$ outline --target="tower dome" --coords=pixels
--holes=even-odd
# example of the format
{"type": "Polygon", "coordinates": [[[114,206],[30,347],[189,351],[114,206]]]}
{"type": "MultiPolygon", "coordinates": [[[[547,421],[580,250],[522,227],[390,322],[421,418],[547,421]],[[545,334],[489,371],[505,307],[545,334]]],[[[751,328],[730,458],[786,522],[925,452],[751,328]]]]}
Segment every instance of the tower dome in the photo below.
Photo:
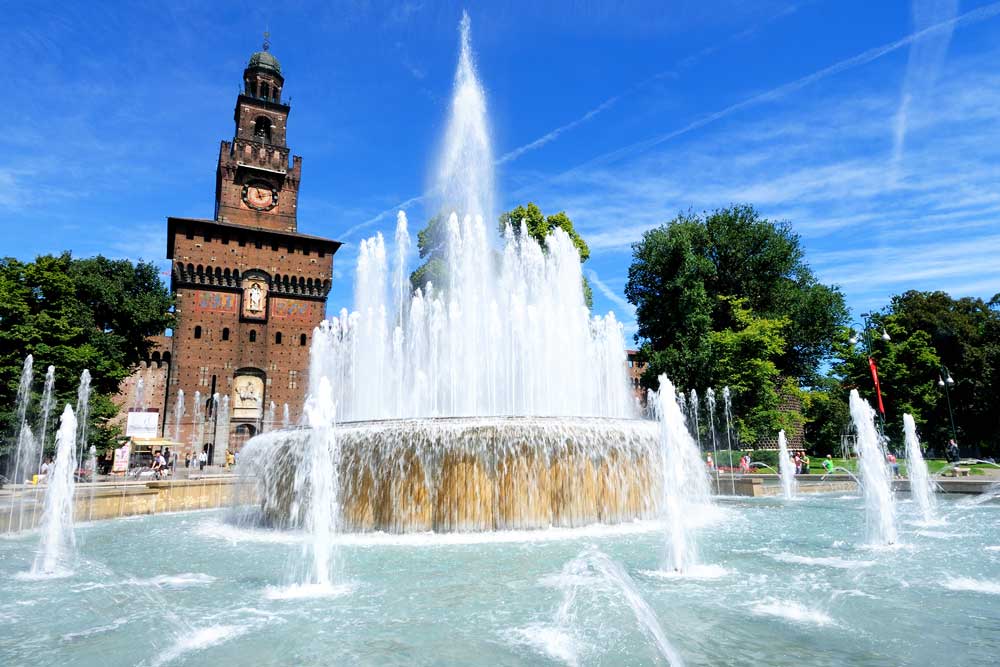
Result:
{"type": "Polygon", "coordinates": [[[258,69],[272,72],[281,76],[281,69],[279,61],[269,51],[269,43],[265,42],[263,50],[254,53],[250,58],[246,69],[258,69]]]}

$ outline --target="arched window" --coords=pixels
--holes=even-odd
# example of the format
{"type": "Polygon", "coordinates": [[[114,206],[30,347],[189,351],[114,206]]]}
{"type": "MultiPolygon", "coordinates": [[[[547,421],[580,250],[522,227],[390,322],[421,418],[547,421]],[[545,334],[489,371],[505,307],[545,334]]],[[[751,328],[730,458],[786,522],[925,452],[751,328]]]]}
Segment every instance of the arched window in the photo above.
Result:
{"type": "Polygon", "coordinates": [[[202,335],[202,328],[200,325],[194,327],[194,338],[196,339],[200,339],[202,335]]]}
{"type": "Polygon", "coordinates": [[[275,335],[275,344],[279,345],[282,344],[282,333],[278,331],[275,335]]]}
{"type": "Polygon", "coordinates": [[[249,333],[249,342],[254,343],[252,342],[256,342],[257,334],[255,330],[251,330],[249,333]]]}
{"type": "Polygon", "coordinates": [[[300,346],[305,346],[307,343],[307,335],[304,333],[300,335],[300,346]]]}
{"type": "Polygon", "coordinates": [[[261,96],[267,100],[270,96],[270,91],[268,83],[262,83],[260,88],[261,92],[261,96]]]}
{"type": "Polygon", "coordinates": [[[230,337],[230,332],[229,328],[223,328],[222,333],[222,340],[224,341],[228,341],[230,337]]]}
{"type": "Polygon", "coordinates": [[[264,116],[256,117],[254,124],[254,137],[269,143],[271,138],[271,127],[272,127],[270,119],[264,116]]]}

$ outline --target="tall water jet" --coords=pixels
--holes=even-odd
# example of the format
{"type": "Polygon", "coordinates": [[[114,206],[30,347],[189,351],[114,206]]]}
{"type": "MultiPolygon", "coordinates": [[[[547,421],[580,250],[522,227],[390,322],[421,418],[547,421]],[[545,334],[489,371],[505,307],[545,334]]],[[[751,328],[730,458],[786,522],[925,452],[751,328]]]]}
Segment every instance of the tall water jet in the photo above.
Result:
{"type": "Polygon", "coordinates": [[[662,472],[662,497],[661,510],[666,523],[666,550],[664,565],[666,570],[684,573],[697,564],[698,554],[696,540],[691,528],[691,516],[710,503],[708,480],[698,447],[684,423],[684,419],[677,402],[673,385],[665,374],[659,376],[659,388],[653,398],[658,414],[662,472]]]}
{"type": "Polygon", "coordinates": [[[709,414],[709,429],[711,437],[713,455],[713,459],[715,466],[715,473],[717,480],[719,475],[718,471],[722,461],[718,461],[717,448],[717,441],[715,423],[715,418],[716,398],[713,388],[709,387],[706,392],[706,403],[709,414]]]}
{"type": "Polygon", "coordinates": [[[699,408],[699,398],[695,389],[691,389],[690,391],[688,404],[691,416],[690,426],[692,430],[692,433],[699,450],[701,450],[699,408]]]}
{"type": "Polygon", "coordinates": [[[84,461],[83,455],[86,450],[88,441],[91,385],[91,376],[89,370],[84,369],[81,374],[77,394],[77,400],[75,414],[78,424],[77,445],[78,449],[77,460],[84,461]]]}
{"type": "Polygon", "coordinates": [[[74,475],[76,468],[76,444],[77,422],[71,406],[67,404],[60,419],[60,425],[56,438],[56,459],[48,481],[44,504],[39,551],[32,568],[32,575],[49,575],[59,573],[65,565],[75,543],[73,516],[74,475]]]}
{"type": "Polygon", "coordinates": [[[891,545],[897,541],[897,532],[895,522],[895,501],[892,490],[892,475],[875,426],[875,412],[865,400],[861,399],[856,389],[850,392],[850,411],[857,433],[855,448],[858,458],[865,501],[866,517],[869,542],[878,545],[891,545]]]}
{"type": "Polygon", "coordinates": [[[290,417],[289,403],[284,403],[282,411],[282,428],[286,429],[289,428],[291,422],[290,417]]]}
{"type": "Polygon", "coordinates": [[[911,494],[918,506],[925,522],[933,522],[936,518],[936,501],[933,485],[921,449],[921,445],[917,435],[914,418],[909,413],[904,413],[903,418],[906,449],[908,475],[911,494]]]}
{"type": "Polygon", "coordinates": [[[271,401],[265,414],[262,431],[266,433],[274,430],[275,424],[275,417],[276,405],[274,401],[271,401]]]}
{"type": "Polygon", "coordinates": [[[196,390],[194,396],[193,407],[192,426],[190,434],[190,444],[192,452],[199,452],[204,445],[204,413],[202,404],[200,391],[196,390]]]}
{"type": "Polygon", "coordinates": [[[320,382],[316,393],[308,398],[304,407],[307,422],[311,431],[302,460],[296,471],[295,486],[297,497],[293,508],[298,511],[298,520],[304,528],[309,538],[304,547],[311,561],[311,566],[304,583],[327,589],[331,585],[335,566],[333,537],[337,531],[341,514],[339,486],[340,476],[340,456],[335,429],[335,407],[331,385],[324,377],[320,382]]]}
{"type": "Polygon", "coordinates": [[[51,365],[47,368],[40,407],[40,415],[37,441],[35,443],[37,447],[35,469],[40,471],[43,461],[48,432],[48,427],[51,417],[52,410],[55,404],[54,392],[55,374],[55,367],[51,365]]]}
{"type": "Polygon", "coordinates": [[[144,378],[140,376],[136,381],[133,404],[133,408],[136,410],[140,410],[144,409],[144,401],[145,385],[144,378]]]}
{"type": "MultiPolygon", "coordinates": [[[[214,460],[209,460],[208,464],[214,464],[223,456],[229,445],[230,403],[230,399],[229,395],[225,395],[220,400],[218,392],[213,397],[213,403],[216,407],[215,424],[215,429],[213,436],[212,456],[214,460]]],[[[205,445],[203,443],[196,453],[200,453],[205,445]]]]}
{"type": "Polygon", "coordinates": [[[178,389],[174,411],[174,424],[172,441],[177,442],[181,442],[180,438],[181,434],[181,421],[185,413],[185,408],[184,393],[183,389],[178,389]]]}
{"type": "Polygon", "coordinates": [[[797,483],[793,463],[788,449],[786,435],[784,430],[780,430],[778,434],[779,458],[779,473],[782,489],[783,496],[786,500],[790,500],[795,497],[797,489],[797,483]]]}
{"type": "MultiPolygon", "coordinates": [[[[29,354],[24,360],[16,397],[15,412],[16,416],[14,429],[17,436],[17,445],[12,463],[8,466],[7,477],[14,483],[24,483],[34,459],[34,444],[29,427],[25,438],[25,428],[27,424],[27,410],[31,397],[31,387],[33,380],[33,356],[29,354]]],[[[13,520],[13,513],[12,511],[10,530],[13,520]]]]}
{"type": "Polygon", "coordinates": [[[456,211],[473,216],[477,215],[493,219],[494,163],[487,113],[485,93],[477,77],[471,45],[471,22],[467,13],[463,12],[460,28],[460,50],[447,126],[436,170],[433,193],[439,201],[438,211],[447,212],[456,211]]]}

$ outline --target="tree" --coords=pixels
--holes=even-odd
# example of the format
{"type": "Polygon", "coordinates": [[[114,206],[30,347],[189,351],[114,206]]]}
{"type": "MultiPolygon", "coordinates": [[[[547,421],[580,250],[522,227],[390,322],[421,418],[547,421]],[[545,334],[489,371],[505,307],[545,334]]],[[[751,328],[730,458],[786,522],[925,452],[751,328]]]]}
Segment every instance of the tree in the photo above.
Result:
{"type": "MultiPolygon", "coordinates": [[[[561,229],[567,233],[580,254],[581,262],[585,262],[591,253],[586,243],[576,231],[572,222],[564,211],[545,217],[538,206],[529,202],[527,206],[520,206],[499,216],[498,230],[502,239],[509,224],[516,235],[520,235],[522,221],[529,235],[545,249],[547,236],[557,229],[561,229]]],[[[425,261],[411,274],[410,279],[413,289],[425,289],[428,282],[432,283],[436,288],[443,288],[447,281],[447,267],[446,258],[448,237],[447,219],[440,214],[433,217],[423,229],[418,232],[417,244],[420,258],[425,261]]],[[[585,299],[588,307],[592,307],[592,290],[588,281],[584,277],[583,286],[585,299]]]]}
{"type": "MultiPolygon", "coordinates": [[[[36,379],[49,364],[57,367],[55,392],[60,404],[76,401],[75,391],[83,369],[90,369],[93,392],[91,406],[92,431],[98,439],[111,437],[103,425],[116,411],[111,401],[121,382],[148,352],[151,345],[149,337],[163,332],[173,322],[170,312],[171,299],[153,264],[103,258],[75,259],[68,252],[58,256],[40,256],[33,262],[24,263],[12,258],[0,259],[0,433],[9,436],[17,426],[13,423],[17,388],[24,358],[31,353],[35,358],[36,379]]],[[[7,438],[0,449],[10,446],[7,438]]]]}
{"type": "MultiPolygon", "coordinates": [[[[664,225],[646,232],[635,245],[625,295],[636,306],[638,330],[636,340],[650,366],[642,382],[652,388],[658,373],[666,372],[677,385],[702,388],[727,382],[726,366],[734,370],[756,367],[758,373],[772,363],[774,372],[768,372],[767,386],[788,394],[818,382],[822,365],[831,358],[848,318],[844,297],[837,288],[819,283],[805,261],[800,241],[787,222],[767,221],[750,205],[737,205],[703,214],[683,213],[664,225]],[[718,356],[719,336],[736,334],[780,338],[780,352],[772,345],[737,346],[728,360],[718,356]]],[[[754,432],[777,431],[788,419],[769,406],[774,396],[767,392],[745,398],[744,409],[754,411],[754,432]]]]}
{"type": "MultiPolygon", "coordinates": [[[[943,292],[909,291],[893,297],[886,308],[872,315],[872,324],[877,332],[884,327],[892,340],[884,341],[878,336],[872,336],[872,355],[877,365],[886,415],[886,429],[892,439],[901,443],[903,412],[912,414],[925,442],[937,449],[951,437],[951,424],[944,390],[938,383],[950,376],[955,382],[949,389],[959,442],[970,455],[982,450],[996,453],[1000,448],[1000,418],[995,408],[1000,397],[1000,313],[997,296],[990,303],[974,298],[954,298],[943,292]]],[[[846,389],[854,387],[875,405],[875,395],[864,346],[845,347],[834,370],[846,389]]]]}

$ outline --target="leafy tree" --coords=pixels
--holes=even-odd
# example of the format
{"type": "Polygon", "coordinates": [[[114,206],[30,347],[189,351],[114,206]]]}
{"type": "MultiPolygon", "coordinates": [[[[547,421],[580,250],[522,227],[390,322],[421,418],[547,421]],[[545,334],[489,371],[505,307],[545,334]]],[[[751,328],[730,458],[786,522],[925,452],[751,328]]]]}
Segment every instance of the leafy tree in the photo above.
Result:
{"type": "MultiPolygon", "coordinates": [[[[951,437],[951,427],[944,390],[938,383],[950,376],[955,382],[949,389],[959,442],[970,455],[985,450],[996,454],[1000,447],[1000,418],[995,408],[1000,397],[1000,311],[997,297],[988,303],[976,298],[955,299],[943,292],[910,291],[894,297],[885,309],[872,315],[872,324],[877,332],[884,327],[892,340],[884,341],[877,335],[871,337],[872,355],[877,364],[886,414],[886,430],[895,441],[902,442],[902,413],[913,414],[925,443],[937,449],[951,437]]],[[[863,344],[853,348],[845,348],[835,369],[846,388],[855,387],[875,405],[874,389],[863,344]]]]}
{"type": "Polygon", "coordinates": [[[56,394],[59,406],[76,401],[76,390],[81,372],[88,368],[92,376],[91,430],[96,440],[112,437],[104,423],[117,412],[111,401],[121,382],[150,349],[149,337],[163,332],[171,323],[171,299],[153,264],[103,258],[75,259],[68,252],[58,256],[45,255],[27,263],[11,258],[0,259],[0,432],[7,436],[0,445],[0,454],[10,446],[10,436],[15,429],[14,418],[16,394],[25,355],[33,354],[36,374],[36,391],[40,391],[38,378],[50,364],[56,367],[56,394]]]}
{"type": "MultiPolygon", "coordinates": [[[[586,243],[576,231],[571,220],[563,211],[546,217],[535,203],[530,203],[526,206],[520,206],[501,215],[499,219],[498,231],[502,239],[509,224],[516,235],[520,234],[522,220],[529,235],[545,249],[547,236],[557,229],[561,229],[567,233],[580,254],[581,262],[585,262],[590,256],[590,250],[586,243]]],[[[424,288],[429,281],[437,288],[443,288],[447,281],[447,270],[446,257],[448,236],[447,225],[447,218],[440,214],[433,217],[423,229],[418,232],[417,244],[420,258],[425,261],[409,276],[414,289],[424,288]]],[[[592,289],[585,277],[583,283],[584,295],[588,307],[592,307],[592,289]]]]}
{"type": "Polygon", "coordinates": [[[751,443],[763,436],[774,432],[775,423],[792,433],[798,425],[786,415],[780,412],[781,392],[786,389],[776,362],[785,351],[786,342],[783,335],[789,324],[787,318],[773,319],[756,317],[745,305],[747,300],[721,296],[719,307],[729,311],[730,326],[720,331],[713,331],[708,334],[708,352],[711,363],[711,377],[707,386],[729,386],[733,395],[734,417],[741,441],[751,443]]]}
{"type": "Polygon", "coordinates": [[[653,386],[659,373],[666,372],[679,386],[704,387],[729,383],[748,420],[744,428],[758,436],[786,427],[797,428],[802,415],[784,415],[778,409],[778,395],[798,393],[798,386],[810,386],[819,381],[821,367],[833,354],[848,318],[844,298],[837,288],[819,283],[806,263],[800,241],[787,222],[767,221],[750,205],[737,205],[703,214],[684,213],[660,227],[647,231],[635,245],[625,295],[637,307],[637,340],[650,367],[643,377],[644,385],[653,386]],[[754,344],[735,345],[724,355],[720,355],[720,336],[727,340],[737,334],[754,344]],[[736,384],[741,373],[750,375],[743,384],[748,394],[739,399],[736,384]]]}

